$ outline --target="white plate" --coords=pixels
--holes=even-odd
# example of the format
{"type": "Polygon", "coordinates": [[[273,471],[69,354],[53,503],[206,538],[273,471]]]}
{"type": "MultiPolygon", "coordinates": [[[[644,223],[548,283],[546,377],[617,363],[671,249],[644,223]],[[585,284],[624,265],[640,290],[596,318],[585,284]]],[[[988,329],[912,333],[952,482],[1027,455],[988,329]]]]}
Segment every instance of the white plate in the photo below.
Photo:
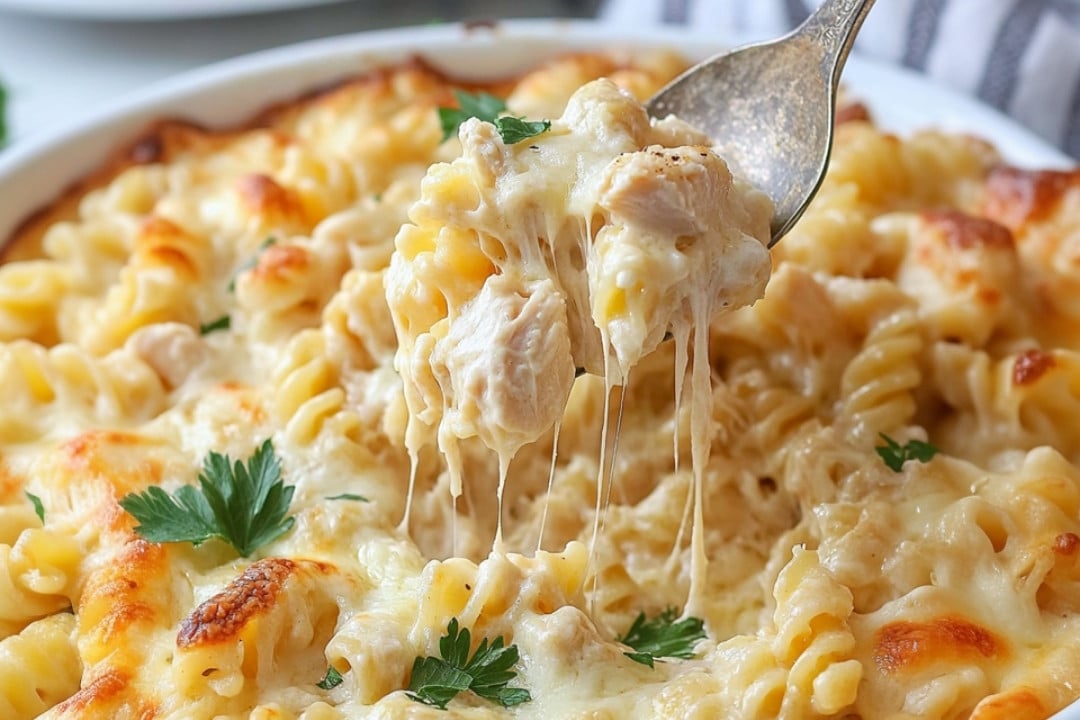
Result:
{"type": "Polygon", "coordinates": [[[235,15],[266,12],[340,2],[345,0],[0,0],[0,10],[10,10],[68,18],[106,20],[162,20],[235,15]]]}
{"type": "MultiPolygon", "coordinates": [[[[488,79],[518,72],[555,53],[603,47],[641,48],[676,48],[691,57],[703,58],[721,49],[720,41],[672,31],[644,30],[637,33],[585,21],[507,21],[492,28],[470,29],[457,25],[430,26],[374,32],[310,42],[255,54],[190,72],[130,96],[67,127],[22,141],[0,154],[0,239],[5,238],[24,218],[105,159],[116,146],[132,138],[152,120],[164,117],[183,117],[213,128],[240,123],[268,105],[381,64],[400,62],[418,54],[454,75],[488,79]]],[[[865,102],[881,125],[901,133],[928,126],[973,133],[991,140],[1011,163],[1030,167],[1072,167],[1075,163],[1042,140],[991,109],[929,83],[914,74],[851,57],[843,78],[854,94],[865,102]]],[[[17,2],[38,5],[77,4],[79,0],[0,0],[0,6],[17,2]]],[[[1080,720],[1080,703],[1056,715],[1055,720],[1080,720]]],[[[153,4],[152,0],[81,0],[98,4],[153,4]]],[[[228,0],[235,4],[297,3],[311,0],[228,0]]],[[[203,5],[212,0],[157,0],[168,5],[203,5]]]]}

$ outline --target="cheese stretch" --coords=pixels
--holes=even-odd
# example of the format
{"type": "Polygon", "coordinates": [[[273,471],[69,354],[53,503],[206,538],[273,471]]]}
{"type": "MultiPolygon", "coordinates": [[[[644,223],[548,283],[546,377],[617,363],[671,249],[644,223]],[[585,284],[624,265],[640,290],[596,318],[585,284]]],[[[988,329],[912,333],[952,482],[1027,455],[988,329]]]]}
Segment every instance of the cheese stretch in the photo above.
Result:
{"type": "MultiPolygon", "coordinates": [[[[410,416],[405,439],[414,461],[421,446],[436,442],[447,459],[452,496],[463,493],[459,441],[476,436],[499,458],[498,518],[511,458],[523,446],[552,431],[564,413],[578,367],[601,375],[609,385],[623,385],[636,363],[668,337],[676,337],[685,359],[692,330],[694,339],[692,447],[696,467],[703,467],[708,454],[709,377],[707,327],[718,311],[748,305],[762,294],[771,268],[767,246],[772,205],[765,195],[734,178],[701,132],[672,117],[652,123],[640,102],[608,80],[595,80],[574,93],[562,115],[539,137],[511,144],[504,142],[494,124],[473,118],[460,127],[461,158],[431,167],[421,184],[421,196],[399,234],[386,277],[387,297],[399,340],[395,366],[403,378],[410,416]]],[[[694,514],[694,605],[700,605],[704,563],[700,506],[694,514]]],[[[595,544],[608,492],[603,461],[598,470],[593,539],[595,544]]],[[[501,523],[496,521],[495,549],[503,550],[501,523]]],[[[695,474],[696,507],[701,503],[701,472],[695,474]]],[[[608,434],[605,429],[599,454],[607,458],[608,434]]]]}

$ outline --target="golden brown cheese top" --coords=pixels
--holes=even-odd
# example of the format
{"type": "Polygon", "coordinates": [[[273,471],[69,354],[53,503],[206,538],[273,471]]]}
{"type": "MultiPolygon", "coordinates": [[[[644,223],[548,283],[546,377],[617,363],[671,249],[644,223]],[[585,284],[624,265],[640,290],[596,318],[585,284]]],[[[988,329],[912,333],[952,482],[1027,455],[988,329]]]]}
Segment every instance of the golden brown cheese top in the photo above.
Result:
{"type": "MultiPolygon", "coordinates": [[[[481,122],[443,144],[436,108],[453,103],[457,82],[418,62],[386,69],[269,109],[246,126],[222,131],[163,121],[28,221],[7,246],[0,267],[0,718],[345,720],[408,717],[1045,718],[1075,700],[1080,638],[1080,388],[1079,173],[1005,167],[987,140],[929,130],[901,137],[881,131],[857,104],[845,114],[823,188],[799,223],[772,252],[765,297],[700,327],[701,347],[663,340],[649,267],[677,268],[679,257],[641,239],[675,230],[681,252],[714,221],[707,192],[665,196],[701,201],[676,214],[648,173],[728,188],[702,137],[639,153],[654,130],[645,117],[631,153],[595,174],[599,217],[579,213],[612,263],[611,284],[581,285],[573,338],[624,322],[628,348],[648,346],[622,389],[574,371],[604,357],[590,352],[536,377],[539,401],[559,390],[558,433],[533,427],[506,470],[501,505],[499,461],[477,437],[459,442],[463,492],[454,501],[447,464],[436,452],[407,453],[408,389],[395,366],[403,326],[440,336],[439,322],[460,310],[453,343],[476,359],[468,391],[509,411],[529,414],[513,377],[489,383],[519,348],[554,337],[555,281],[528,298],[498,253],[524,247],[503,241],[526,218],[567,218],[566,165],[539,169],[528,145],[506,152],[481,122]],[[223,541],[150,543],[118,501],[131,492],[194,486],[210,451],[244,459],[269,437],[293,494],[290,530],[243,559],[223,541]],[[463,691],[442,712],[406,695],[416,658],[435,657],[451,617],[480,639],[502,637],[520,651],[511,683],[533,699],[508,709],[463,691]],[[708,633],[687,658],[638,664],[619,641],[638,616],[687,606],[708,633]],[[520,212],[477,235],[478,177],[495,181],[515,167],[527,181],[520,212]],[[403,283],[414,304],[393,309],[385,291],[393,256],[405,246],[446,277],[442,286],[403,283]],[[884,440],[930,442],[938,454],[890,469],[878,454],[884,440]],[[494,309],[510,318],[498,337],[467,321],[494,309]],[[617,453],[600,459],[601,436],[622,409],[617,453]],[[692,460],[694,408],[708,441],[692,460]],[[705,384],[685,384],[682,370],[698,362],[705,384]]],[[[526,118],[559,120],[579,88],[603,76],[641,101],[686,66],[675,54],[597,52],[561,57],[486,88],[526,118]]],[[[433,417],[447,413],[439,377],[415,375],[433,417]]],[[[588,138],[645,116],[596,112],[588,138]]],[[[508,196],[484,206],[493,223],[508,196]]],[[[587,264],[570,251],[558,265],[587,264]]]]}
{"type": "Polygon", "coordinates": [[[965,659],[969,657],[993,659],[1005,659],[1008,653],[1005,644],[987,629],[962,617],[943,617],[925,622],[899,621],[887,624],[878,631],[877,647],[874,652],[874,659],[879,670],[889,675],[932,663],[946,663],[954,659],[965,659]]]}
{"type": "Polygon", "coordinates": [[[179,648],[232,641],[236,641],[240,631],[252,618],[264,613],[275,605],[277,596],[295,568],[295,562],[280,558],[268,558],[255,562],[222,591],[197,607],[182,623],[176,641],[179,648]]]}

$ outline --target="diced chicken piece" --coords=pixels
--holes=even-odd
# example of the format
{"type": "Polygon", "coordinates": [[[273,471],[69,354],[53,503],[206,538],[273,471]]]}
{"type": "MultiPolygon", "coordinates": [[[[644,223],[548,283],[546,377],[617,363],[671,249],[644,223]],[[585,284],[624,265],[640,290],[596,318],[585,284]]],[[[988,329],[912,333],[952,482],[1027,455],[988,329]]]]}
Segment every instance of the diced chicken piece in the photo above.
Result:
{"type": "Polygon", "coordinates": [[[195,329],[185,324],[169,322],[152,325],[140,329],[129,338],[127,345],[137,356],[149,365],[168,387],[173,388],[179,386],[200,363],[204,361],[207,355],[207,347],[195,329]]]}
{"type": "Polygon", "coordinates": [[[653,147],[619,156],[607,167],[597,204],[609,217],[593,243],[595,264],[589,270],[593,320],[607,335],[621,368],[625,372],[679,325],[691,324],[695,304],[706,319],[721,309],[749,305],[762,295],[771,269],[766,246],[772,207],[765,195],[734,179],[722,159],[705,146],[653,147]]]}
{"type": "Polygon", "coordinates": [[[458,438],[477,435],[507,461],[524,444],[534,441],[560,419],[576,373],[571,359],[565,302],[550,279],[525,283],[499,275],[490,277],[474,300],[467,304],[432,357],[433,369],[448,398],[445,431],[458,438]]]}

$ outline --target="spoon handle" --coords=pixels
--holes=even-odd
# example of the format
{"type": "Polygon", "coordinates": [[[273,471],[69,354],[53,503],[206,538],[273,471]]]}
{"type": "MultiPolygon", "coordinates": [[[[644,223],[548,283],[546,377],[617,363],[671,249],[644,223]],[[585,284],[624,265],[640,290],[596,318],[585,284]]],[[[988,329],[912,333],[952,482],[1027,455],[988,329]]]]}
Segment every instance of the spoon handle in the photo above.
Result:
{"type": "Polygon", "coordinates": [[[825,0],[819,7],[793,34],[818,45],[824,52],[824,58],[831,63],[831,77],[834,90],[858,31],[874,3],[874,0],[825,0]]]}

